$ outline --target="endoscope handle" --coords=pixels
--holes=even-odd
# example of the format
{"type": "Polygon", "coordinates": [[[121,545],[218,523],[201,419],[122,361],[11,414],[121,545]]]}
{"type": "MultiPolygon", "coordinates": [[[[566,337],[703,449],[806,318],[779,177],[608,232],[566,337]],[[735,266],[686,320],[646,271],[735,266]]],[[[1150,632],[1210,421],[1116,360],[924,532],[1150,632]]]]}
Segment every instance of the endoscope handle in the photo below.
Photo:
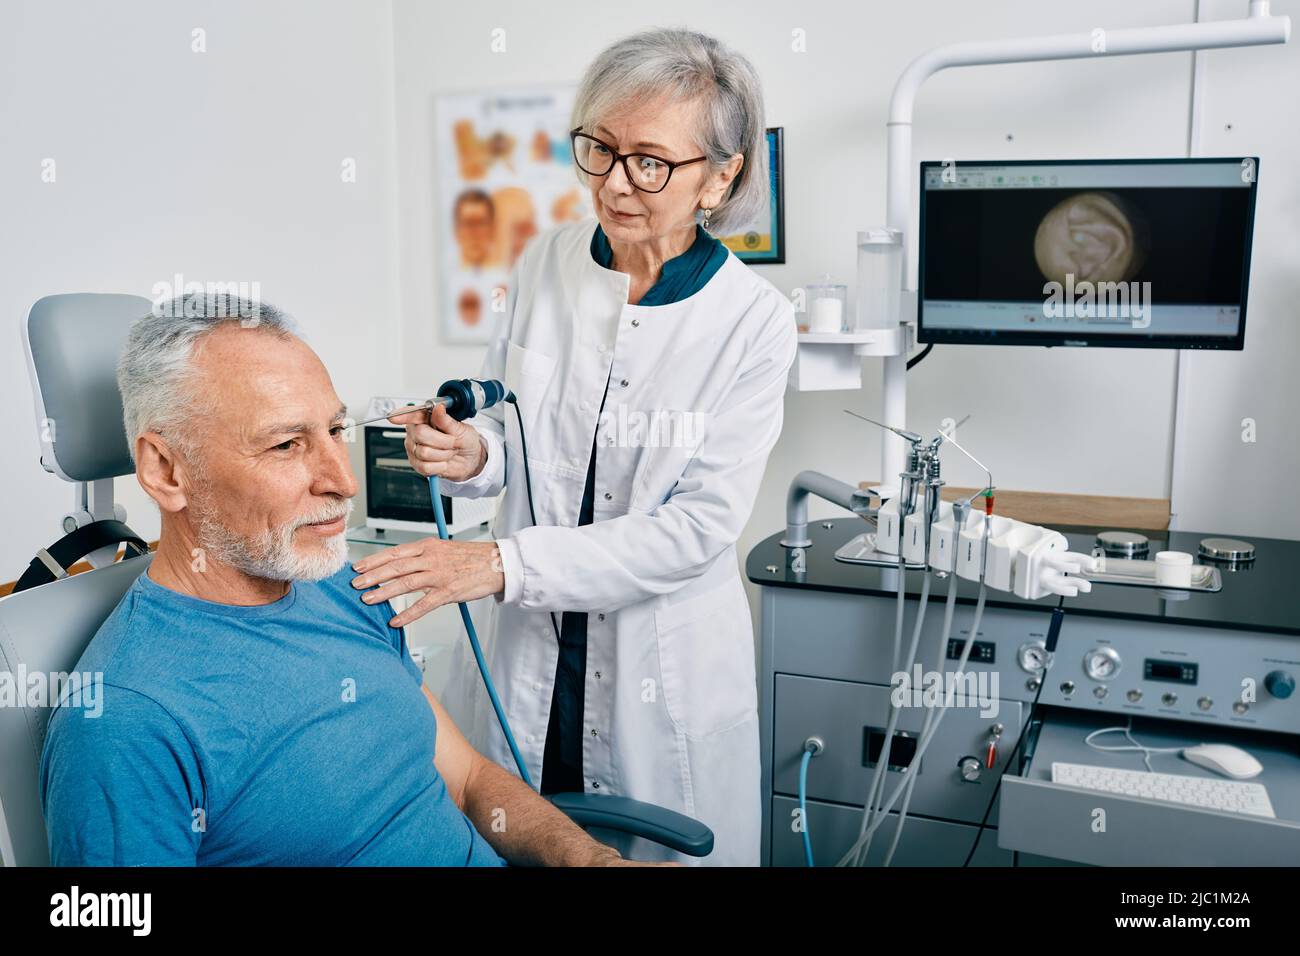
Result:
{"type": "Polygon", "coordinates": [[[502,383],[496,380],[482,380],[463,379],[446,381],[439,389],[437,395],[448,400],[446,407],[449,415],[458,422],[475,416],[478,412],[495,405],[504,400],[513,400],[513,395],[507,391],[502,383]]]}

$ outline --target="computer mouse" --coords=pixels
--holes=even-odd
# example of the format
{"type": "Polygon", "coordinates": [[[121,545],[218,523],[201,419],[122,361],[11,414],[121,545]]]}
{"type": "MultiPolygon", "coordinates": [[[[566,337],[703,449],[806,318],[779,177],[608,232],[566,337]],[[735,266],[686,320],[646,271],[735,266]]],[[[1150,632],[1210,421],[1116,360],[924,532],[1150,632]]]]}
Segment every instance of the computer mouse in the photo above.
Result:
{"type": "Polygon", "coordinates": [[[1262,772],[1262,765],[1249,753],[1239,748],[1223,744],[1202,744],[1182,750],[1182,756],[1193,763],[1225,776],[1235,779],[1246,779],[1254,777],[1262,772]]]}

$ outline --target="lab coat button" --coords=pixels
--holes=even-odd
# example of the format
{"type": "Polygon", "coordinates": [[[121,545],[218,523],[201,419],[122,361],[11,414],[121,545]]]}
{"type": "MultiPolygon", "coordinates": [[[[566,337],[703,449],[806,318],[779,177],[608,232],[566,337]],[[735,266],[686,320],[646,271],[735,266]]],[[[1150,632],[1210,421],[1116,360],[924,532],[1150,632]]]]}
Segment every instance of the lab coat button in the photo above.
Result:
{"type": "Polygon", "coordinates": [[[606,492],[603,496],[606,501],[612,500],[612,496],[610,493],[606,492]]]}
{"type": "Polygon", "coordinates": [[[639,319],[634,318],[633,320],[632,318],[631,325],[634,327],[639,327],[639,319]]]}
{"type": "Polygon", "coordinates": [[[598,731],[594,728],[592,728],[591,731],[591,735],[594,737],[599,737],[598,731]]]}
{"type": "Polygon", "coordinates": [[[600,671],[596,671],[594,675],[597,680],[601,679],[602,675],[600,671]]]}
{"type": "Polygon", "coordinates": [[[533,691],[541,691],[541,682],[534,682],[533,687],[533,691]]]}
{"type": "Polygon", "coordinates": [[[600,789],[600,785],[599,781],[593,781],[592,784],[593,789],[597,789],[596,790],[600,789]]]}
{"type": "Polygon", "coordinates": [[[630,382],[626,379],[622,379],[620,385],[624,388],[628,387],[629,383],[630,382]]]}
{"type": "Polygon", "coordinates": [[[601,613],[598,613],[597,617],[599,622],[603,622],[605,619],[605,614],[601,613]]]}

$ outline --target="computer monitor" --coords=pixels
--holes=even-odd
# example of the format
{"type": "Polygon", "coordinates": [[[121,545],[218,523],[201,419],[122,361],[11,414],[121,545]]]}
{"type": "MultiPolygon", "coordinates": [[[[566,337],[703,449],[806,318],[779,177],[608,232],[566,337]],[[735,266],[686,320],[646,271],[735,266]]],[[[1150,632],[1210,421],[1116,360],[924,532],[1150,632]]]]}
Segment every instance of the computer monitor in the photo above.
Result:
{"type": "Polygon", "coordinates": [[[921,163],[918,300],[918,340],[924,342],[973,344],[1242,349],[1259,160],[1253,157],[1236,158],[971,162],[947,161],[921,163]]]}

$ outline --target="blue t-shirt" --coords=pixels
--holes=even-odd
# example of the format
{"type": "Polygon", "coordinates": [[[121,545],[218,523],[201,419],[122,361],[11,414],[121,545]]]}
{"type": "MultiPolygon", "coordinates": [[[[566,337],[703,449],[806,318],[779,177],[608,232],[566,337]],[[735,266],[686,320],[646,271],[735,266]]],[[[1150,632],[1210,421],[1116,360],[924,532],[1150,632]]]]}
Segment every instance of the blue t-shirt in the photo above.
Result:
{"type": "Polygon", "coordinates": [[[61,706],[52,713],[39,778],[51,857],[54,865],[498,865],[502,862],[452,800],[434,764],[437,725],[401,630],[390,629],[391,604],[367,606],[350,583],[355,574],[349,566],[320,583],[292,583],[288,595],[269,605],[237,608],[176,593],[141,573],[75,666],[78,673],[102,673],[101,708],[61,706]]]}

